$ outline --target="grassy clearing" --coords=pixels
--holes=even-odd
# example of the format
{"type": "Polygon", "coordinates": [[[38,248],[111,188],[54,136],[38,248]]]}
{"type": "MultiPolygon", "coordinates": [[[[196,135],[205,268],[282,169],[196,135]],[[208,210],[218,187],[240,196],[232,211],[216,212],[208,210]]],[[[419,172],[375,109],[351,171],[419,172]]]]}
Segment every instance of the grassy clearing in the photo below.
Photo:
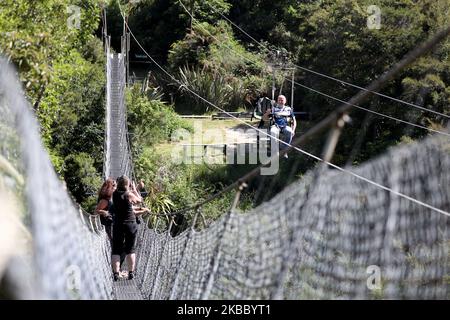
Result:
{"type": "MultiPolygon", "coordinates": [[[[178,145],[180,142],[184,144],[215,144],[232,143],[240,140],[234,139],[235,135],[231,134],[230,131],[247,128],[239,121],[234,119],[226,120],[196,119],[184,119],[187,123],[193,127],[194,131],[190,137],[179,142],[172,142],[168,141],[155,145],[155,152],[162,156],[170,156],[171,153],[174,147],[178,145]]],[[[246,121],[246,122],[256,127],[257,122],[246,121]]]]}

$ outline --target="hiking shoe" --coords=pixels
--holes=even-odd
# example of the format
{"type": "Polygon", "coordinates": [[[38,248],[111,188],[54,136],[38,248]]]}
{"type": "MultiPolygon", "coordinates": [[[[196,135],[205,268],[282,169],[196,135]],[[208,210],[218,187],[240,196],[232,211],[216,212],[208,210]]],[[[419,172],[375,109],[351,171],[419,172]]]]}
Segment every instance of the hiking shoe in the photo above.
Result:
{"type": "Polygon", "coordinates": [[[134,276],[134,271],[129,271],[128,274],[128,280],[132,280],[133,279],[135,275],[134,276]]]}

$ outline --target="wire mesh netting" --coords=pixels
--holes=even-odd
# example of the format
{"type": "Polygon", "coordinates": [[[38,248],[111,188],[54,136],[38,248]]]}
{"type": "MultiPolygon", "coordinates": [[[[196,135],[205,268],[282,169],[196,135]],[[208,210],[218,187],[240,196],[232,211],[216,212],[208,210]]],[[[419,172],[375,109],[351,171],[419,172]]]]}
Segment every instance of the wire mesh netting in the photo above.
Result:
{"type": "MultiPolygon", "coordinates": [[[[290,186],[271,200],[246,214],[232,213],[223,217],[207,229],[200,232],[187,231],[176,239],[162,240],[165,236],[151,233],[142,239],[144,247],[156,247],[165,244],[162,255],[150,256],[141,272],[144,284],[149,281],[153,292],[145,295],[162,299],[268,299],[272,298],[297,299],[431,298],[448,299],[448,254],[449,250],[448,217],[416,204],[343,173],[319,168],[317,172],[290,186]],[[145,273],[149,269],[157,270],[157,276],[153,273],[145,273]]],[[[355,169],[355,172],[375,181],[389,183],[390,187],[439,208],[448,209],[450,205],[449,191],[450,177],[447,169],[450,164],[450,143],[442,139],[431,138],[421,143],[395,148],[382,157],[355,169]]]]}
{"type": "Polygon", "coordinates": [[[127,120],[125,102],[125,94],[126,80],[124,62],[124,56],[120,54],[111,54],[107,48],[107,83],[106,130],[106,153],[104,169],[104,176],[116,178],[122,175],[126,175],[131,177],[132,171],[132,166],[128,139],[127,120]]]}
{"type": "MultiPolygon", "coordinates": [[[[33,282],[34,289],[32,296],[22,293],[17,293],[17,297],[68,299],[110,299],[112,292],[109,268],[109,244],[98,220],[85,213],[76,205],[68,194],[63,183],[57,176],[51,164],[49,157],[41,143],[37,123],[22,92],[14,70],[4,60],[0,60],[0,100],[2,137],[1,142],[1,155],[12,167],[17,169],[24,178],[22,183],[4,185],[8,189],[19,188],[24,194],[20,199],[22,211],[27,212],[27,221],[31,230],[32,238],[29,249],[32,256],[31,274],[21,273],[16,275],[16,282],[33,282]]],[[[2,182],[7,181],[11,174],[2,169],[0,176],[2,182]]]]}

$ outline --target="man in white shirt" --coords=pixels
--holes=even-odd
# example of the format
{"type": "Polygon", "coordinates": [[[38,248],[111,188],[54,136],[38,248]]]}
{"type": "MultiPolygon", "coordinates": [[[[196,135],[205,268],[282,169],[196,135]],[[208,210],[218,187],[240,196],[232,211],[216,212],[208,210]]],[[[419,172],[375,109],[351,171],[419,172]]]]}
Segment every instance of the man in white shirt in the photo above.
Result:
{"type": "MultiPolygon", "coordinates": [[[[286,98],[284,95],[280,95],[277,100],[277,104],[272,109],[268,109],[264,115],[267,120],[271,114],[273,118],[273,124],[270,129],[270,135],[278,138],[280,133],[284,134],[281,140],[289,144],[292,142],[293,137],[295,133],[297,123],[293,112],[291,107],[286,105],[286,98]],[[289,126],[288,118],[291,118],[291,122],[289,126]]],[[[285,144],[281,144],[280,150],[287,147],[285,144]]],[[[274,139],[272,139],[272,143],[279,142],[274,139]]]]}

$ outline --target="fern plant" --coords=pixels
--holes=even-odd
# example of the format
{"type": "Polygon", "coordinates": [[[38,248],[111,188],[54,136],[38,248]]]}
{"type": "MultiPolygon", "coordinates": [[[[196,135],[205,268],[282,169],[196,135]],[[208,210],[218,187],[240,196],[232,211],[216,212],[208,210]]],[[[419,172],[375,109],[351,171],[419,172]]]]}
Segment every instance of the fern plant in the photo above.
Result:
{"type": "Polygon", "coordinates": [[[212,106],[196,96],[192,95],[187,88],[188,88],[207,100],[220,107],[225,108],[231,100],[233,96],[233,88],[224,76],[218,73],[206,72],[200,69],[196,69],[187,67],[184,67],[179,70],[180,74],[180,78],[183,85],[179,88],[181,91],[184,98],[192,104],[192,108],[202,112],[209,112],[212,108],[212,106]]]}
{"type": "Polygon", "coordinates": [[[155,188],[151,187],[148,195],[145,200],[145,205],[149,208],[151,212],[149,222],[149,227],[153,229],[158,229],[158,231],[167,227],[170,221],[168,215],[170,213],[174,211],[175,205],[168,195],[166,193],[160,192],[155,188]]]}

